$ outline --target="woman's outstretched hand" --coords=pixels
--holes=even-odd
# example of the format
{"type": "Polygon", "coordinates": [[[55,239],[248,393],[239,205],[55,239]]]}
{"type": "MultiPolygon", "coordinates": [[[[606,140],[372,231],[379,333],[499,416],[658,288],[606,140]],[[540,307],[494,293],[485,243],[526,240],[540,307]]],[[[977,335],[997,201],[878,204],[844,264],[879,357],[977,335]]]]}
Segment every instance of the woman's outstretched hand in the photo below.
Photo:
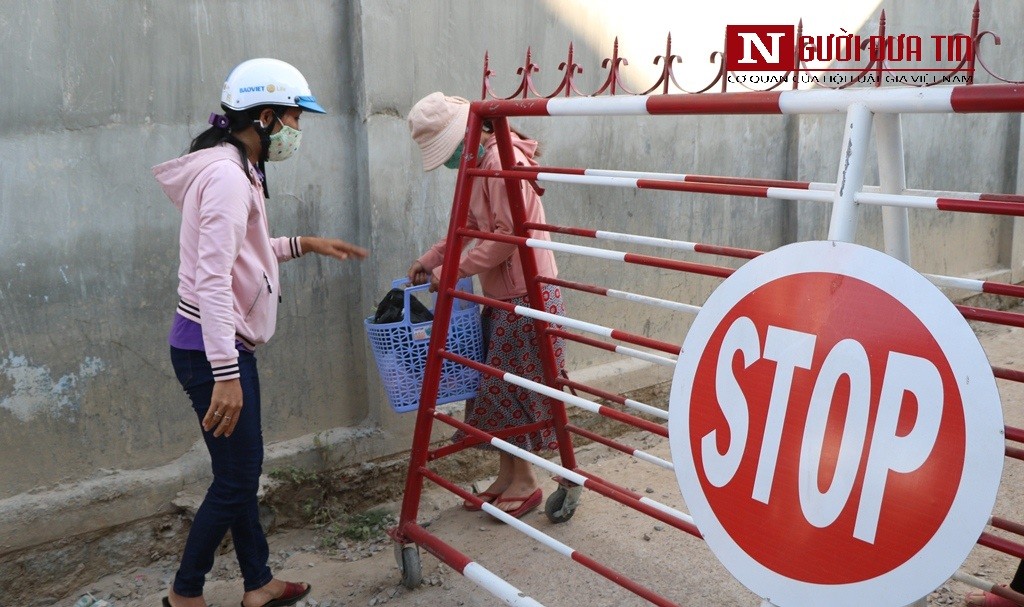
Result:
{"type": "Polygon", "coordinates": [[[338,239],[304,236],[300,240],[301,249],[305,253],[311,252],[344,261],[350,258],[361,259],[365,259],[369,254],[369,250],[338,239]]]}

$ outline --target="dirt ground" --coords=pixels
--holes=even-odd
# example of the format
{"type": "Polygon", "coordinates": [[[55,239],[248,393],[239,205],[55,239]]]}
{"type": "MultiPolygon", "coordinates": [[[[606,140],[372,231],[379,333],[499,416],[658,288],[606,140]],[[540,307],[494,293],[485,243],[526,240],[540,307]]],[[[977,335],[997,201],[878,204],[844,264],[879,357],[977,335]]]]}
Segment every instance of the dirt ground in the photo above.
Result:
{"type": "MultiPolygon", "coordinates": [[[[596,559],[681,605],[757,606],[761,601],[732,578],[701,541],[593,493],[585,492],[579,509],[569,522],[555,526],[538,509],[523,520],[580,552],[596,559]]],[[[306,528],[271,535],[271,565],[279,578],[309,581],[315,590],[300,607],[389,606],[491,606],[503,603],[422,551],[423,585],[411,591],[402,586],[390,540],[385,538],[323,546],[323,529],[306,528]]],[[[639,597],[484,514],[463,511],[453,495],[433,489],[422,499],[420,521],[429,525],[429,530],[541,603],[553,607],[650,605],[639,597]]],[[[685,510],[673,473],[593,444],[577,449],[580,467],[672,507],[685,510]]],[[[113,607],[157,607],[177,564],[167,560],[111,575],[85,587],[57,604],[68,607],[85,592],[110,601],[113,607]]],[[[983,326],[977,330],[993,365],[1024,368],[1024,356],[1018,354],[1024,335],[1023,329],[983,326]]],[[[205,590],[209,606],[238,606],[242,592],[232,552],[219,557],[205,590]]],[[[999,583],[1008,581],[1016,566],[1015,558],[976,546],[961,570],[999,583]]],[[[1018,522],[1023,519],[1021,471],[1024,463],[1007,458],[995,514],[1018,522]]],[[[1024,427],[1024,385],[999,381],[1007,425],[1024,427]]],[[[667,440],[637,432],[624,435],[617,440],[671,460],[667,440]]],[[[928,596],[928,605],[959,605],[968,587],[952,580],[928,596]]],[[[556,486],[549,480],[544,485],[545,496],[556,486]]],[[[380,506],[397,512],[397,502],[380,506]]]]}

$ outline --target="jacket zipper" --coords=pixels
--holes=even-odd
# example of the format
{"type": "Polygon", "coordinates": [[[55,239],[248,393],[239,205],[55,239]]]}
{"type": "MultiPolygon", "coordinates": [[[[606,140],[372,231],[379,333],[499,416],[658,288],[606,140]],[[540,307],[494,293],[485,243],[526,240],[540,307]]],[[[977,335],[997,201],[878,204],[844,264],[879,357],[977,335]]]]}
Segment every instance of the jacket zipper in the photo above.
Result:
{"type": "MultiPolygon", "coordinates": [[[[262,287],[258,292],[256,296],[245,315],[246,320],[253,311],[258,303],[262,295],[262,287]]],[[[264,271],[263,276],[268,292],[271,293],[273,292],[268,277],[264,271]]]]}

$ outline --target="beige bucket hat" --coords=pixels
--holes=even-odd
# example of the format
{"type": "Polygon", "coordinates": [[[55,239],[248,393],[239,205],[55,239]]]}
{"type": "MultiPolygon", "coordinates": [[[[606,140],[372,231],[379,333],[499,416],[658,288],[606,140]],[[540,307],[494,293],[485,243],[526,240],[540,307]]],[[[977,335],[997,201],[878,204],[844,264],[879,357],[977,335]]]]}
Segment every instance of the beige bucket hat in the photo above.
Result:
{"type": "Polygon", "coordinates": [[[408,122],[412,137],[420,148],[424,171],[434,170],[450,158],[464,138],[468,120],[470,103],[467,99],[445,95],[441,92],[434,92],[419,100],[413,107],[408,115],[408,122]]]}

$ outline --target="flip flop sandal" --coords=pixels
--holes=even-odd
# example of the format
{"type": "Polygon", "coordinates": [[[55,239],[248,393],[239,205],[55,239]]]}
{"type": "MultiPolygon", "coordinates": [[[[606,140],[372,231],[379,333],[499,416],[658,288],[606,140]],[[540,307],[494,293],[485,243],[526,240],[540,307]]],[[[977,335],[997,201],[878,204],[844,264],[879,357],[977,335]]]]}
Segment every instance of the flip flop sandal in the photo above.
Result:
{"type": "MultiPolygon", "coordinates": [[[[301,583],[285,582],[286,586],[284,591],[280,597],[264,603],[262,607],[289,607],[293,605],[304,598],[310,593],[312,586],[308,584],[304,587],[301,583]]],[[[244,607],[244,603],[240,604],[244,607]]]]}
{"type": "MultiPolygon", "coordinates": [[[[491,503],[502,494],[499,492],[480,492],[473,494],[486,503],[491,503]]],[[[481,507],[468,501],[463,501],[463,508],[468,511],[477,511],[481,510],[481,507]]]]}
{"type": "Polygon", "coordinates": [[[542,490],[538,487],[531,495],[524,497],[520,497],[498,498],[492,503],[496,506],[505,503],[520,503],[518,507],[510,511],[506,511],[507,514],[515,518],[520,518],[537,507],[541,503],[543,496],[542,490]]]}

